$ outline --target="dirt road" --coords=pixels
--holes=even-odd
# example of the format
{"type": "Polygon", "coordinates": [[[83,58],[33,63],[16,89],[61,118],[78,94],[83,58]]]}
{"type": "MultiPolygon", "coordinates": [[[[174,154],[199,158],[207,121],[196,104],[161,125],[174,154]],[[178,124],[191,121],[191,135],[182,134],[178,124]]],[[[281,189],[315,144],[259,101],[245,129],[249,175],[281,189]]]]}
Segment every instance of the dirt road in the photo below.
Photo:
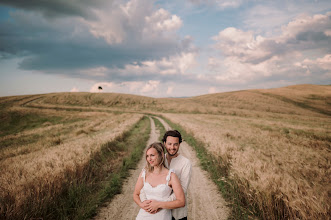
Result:
{"type": "MultiPolygon", "coordinates": [[[[191,160],[192,164],[192,176],[190,185],[188,189],[188,219],[200,220],[201,219],[210,220],[227,219],[229,211],[224,200],[219,193],[215,184],[209,179],[208,174],[199,167],[199,162],[193,149],[185,141],[181,145],[179,153],[191,160]]],[[[132,170],[129,177],[124,184],[122,193],[115,196],[113,200],[100,210],[99,214],[93,219],[98,220],[126,219],[131,220],[135,218],[139,211],[139,207],[133,202],[133,192],[136,181],[141,170],[145,165],[144,156],[139,163],[136,170],[132,170]]],[[[159,136],[159,132],[155,128],[154,122],[151,118],[151,132],[148,144],[155,142],[159,136]]],[[[171,129],[167,123],[160,118],[158,118],[167,130],[171,129]]]]}

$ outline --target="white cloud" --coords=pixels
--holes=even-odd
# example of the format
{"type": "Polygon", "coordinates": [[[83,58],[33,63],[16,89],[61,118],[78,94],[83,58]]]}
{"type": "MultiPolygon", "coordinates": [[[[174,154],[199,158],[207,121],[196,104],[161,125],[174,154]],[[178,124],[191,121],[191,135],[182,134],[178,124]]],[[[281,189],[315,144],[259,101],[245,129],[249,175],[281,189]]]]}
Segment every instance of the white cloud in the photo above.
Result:
{"type": "Polygon", "coordinates": [[[132,79],[139,78],[146,76],[157,78],[162,76],[168,78],[174,75],[185,75],[189,74],[189,70],[194,68],[197,64],[196,58],[198,53],[192,52],[184,53],[184,52],[179,54],[158,60],[149,60],[138,63],[127,64],[122,68],[108,68],[103,66],[81,70],[80,73],[81,75],[92,76],[95,78],[111,78],[113,77],[117,79],[120,77],[126,78],[129,77],[132,79]]]}
{"type": "Polygon", "coordinates": [[[331,7],[329,1],[322,0],[314,1],[307,0],[303,0],[298,3],[297,1],[290,1],[278,0],[276,1],[256,1],[254,5],[248,10],[244,11],[241,18],[245,25],[244,27],[251,29],[258,33],[262,33],[269,36],[275,35],[281,33],[281,26],[287,24],[297,16],[304,13],[309,14],[316,14],[326,10],[331,7]]]}
{"type": "Polygon", "coordinates": [[[224,55],[229,56],[234,56],[236,57],[244,62],[248,62],[255,61],[270,55],[272,51],[268,51],[267,49],[263,47],[263,43],[264,43],[266,39],[259,35],[255,37],[253,32],[251,31],[244,32],[244,31],[231,27],[219,32],[218,36],[211,38],[217,42],[215,48],[219,49],[224,55]]]}
{"type": "Polygon", "coordinates": [[[75,87],[74,87],[69,91],[72,92],[80,92],[78,91],[80,90],[75,87]]]}
{"type": "Polygon", "coordinates": [[[179,56],[177,57],[178,59],[173,60],[174,64],[177,65],[178,65],[178,69],[181,74],[186,74],[188,70],[196,66],[197,63],[196,60],[197,53],[192,53],[193,52],[189,53],[183,53],[179,56]]]}
{"type": "Polygon", "coordinates": [[[197,60],[196,62],[197,52],[190,52],[186,53],[184,52],[179,54],[158,60],[149,60],[141,62],[141,64],[136,63],[125,65],[125,67],[121,69],[117,68],[109,69],[107,70],[108,74],[116,73],[125,76],[131,76],[131,78],[139,78],[139,76],[147,76],[162,77],[160,76],[168,77],[172,75],[183,75],[187,74],[190,69],[195,67],[197,60]]]}
{"type": "MultiPolygon", "coordinates": [[[[186,84],[181,82],[176,81],[172,82],[167,82],[155,80],[150,80],[148,81],[135,81],[117,82],[119,83],[113,82],[101,82],[93,84],[90,89],[90,92],[99,92],[107,93],[111,92],[113,93],[132,94],[145,96],[150,97],[174,97],[195,96],[199,95],[204,94],[209,91],[210,85],[205,84],[201,83],[197,84],[189,84],[191,83],[186,84]],[[101,84],[103,90],[99,91],[98,88],[101,84]]],[[[232,91],[238,89],[235,87],[227,88],[216,87],[214,88],[218,88],[213,91],[219,92],[222,91],[232,91]]]]}
{"type": "Polygon", "coordinates": [[[213,6],[217,5],[216,6],[221,9],[232,8],[236,8],[243,4],[243,0],[190,0],[192,3],[197,4],[204,4],[213,6]]]}
{"type": "Polygon", "coordinates": [[[208,90],[209,95],[210,94],[214,93],[218,93],[218,89],[214,87],[210,87],[208,90]]]}
{"type": "Polygon", "coordinates": [[[327,70],[331,71],[331,54],[329,54],[325,55],[323,58],[319,58],[316,60],[316,64],[322,68],[326,70],[327,70]]]}
{"type": "MultiPolygon", "coordinates": [[[[0,57],[12,56],[24,58],[19,67],[26,70],[40,70],[52,74],[60,72],[70,76],[101,80],[102,76],[106,79],[105,68],[123,68],[126,64],[139,63],[149,60],[160,60],[164,57],[168,58],[175,55],[192,51],[192,40],[188,38],[179,36],[177,32],[182,25],[182,21],[180,17],[162,8],[152,0],[115,0],[98,7],[91,3],[89,8],[85,10],[94,17],[71,16],[71,17],[58,15],[53,18],[46,17],[40,11],[13,10],[9,12],[10,19],[0,21],[1,33],[6,33],[3,37],[3,46],[0,52],[0,57]]],[[[32,3],[37,8],[37,3],[32,3]]]]}
{"type": "Polygon", "coordinates": [[[282,37],[285,41],[292,38],[298,38],[304,40],[317,41],[324,35],[328,36],[327,32],[328,33],[330,33],[331,29],[331,24],[330,20],[331,16],[331,12],[329,12],[324,15],[320,14],[318,14],[313,16],[303,15],[292,21],[287,25],[282,27],[283,35],[282,37]],[[322,35],[313,35],[317,33],[321,33],[322,35]]]}
{"type": "Polygon", "coordinates": [[[282,32],[279,36],[267,37],[257,35],[252,31],[245,31],[234,28],[227,28],[219,32],[220,33],[212,38],[217,42],[214,46],[215,50],[219,51],[219,56],[209,56],[209,70],[217,74],[216,79],[220,82],[227,82],[243,84],[255,81],[267,80],[269,78],[273,80],[282,78],[292,80],[296,79],[304,81],[308,77],[318,82],[325,77],[326,71],[330,73],[330,58],[329,54],[330,50],[329,43],[331,39],[328,34],[331,30],[330,12],[323,15],[305,16],[301,16],[282,27],[282,32]]]}
{"type": "Polygon", "coordinates": [[[242,0],[214,0],[219,7],[223,9],[226,8],[235,8],[240,6],[243,2],[242,0]]]}
{"type": "Polygon", "coordinates": [[[95,14],[99,18],[96,20],[84,20],[89,27],[90,31],[95,37],[99,38],[103,38],[109,44],[118,44],[123,42],[127,37],[127,29],[126,25],[130,27],[130,22],[135,22],[136,23],[140,22],[141,18],[144,14],[141,10],[137,5],[138,1],[130,1],[125,5],[121,5],[121,1],[116,1],[115,3],[111,3],[105,8],[94,9],[95,14]],[[132,17],[139,18],[134,21],[132,21],[132,17]],[[137,14],[141,14],[141,16],[136,16],[137,14]]]}
{"type": "Polygon", "coordinates": [[[139,88],[142,88],[144,83],[142,82],[132,81],[134,82],[123,82],[118,85],[120,87],[127,91],[129,91],[135,93],[141,89],[139,88]]]}
{"type": "Polygon", "coordinates": [[[243,17],[243,21],[245,25],[246,28],[249,28],[254,30],[259,33],[264,33],[270,35],[279,34],[281,30],[281,25],[283,25],[293,18],[293,13],[290,13],[282,8],[278,8],[273,6],[265,5],[257,5],[251,9],[246,12],[243,17]]]}
{"type": "Polygon", "coordinates": [[[155,93],[157,90],[160,83],[160,81],[155,81],[151,80],[147,82],[141,90],[142,93],[155,93]]]}
{"type": "Polygon", "coordinates": [[[127,93],[143,95],[152,96],[160,96],[159,91],[160,85],[160,81],[150,80],[146,82],[141,81],[121,82],[118,83],[114,82],[98,82],[91,86],[90,91],[94,93],[105,92],[127,93]],[[100,86],[102,89],[101,91],[99,88],[100,86]]]}
{"type": "Polygon", "coordinates": [[[331,54],[326,54],[324,57],[318,58],[314,60],[308,59],[306,59],[301,62],[296,63],[297,66],[303,68],[301,69],[305,69],[307,74],[310,75],[314,73],[315,72],[322,72],[321,77],[327,79],[325,80],[329,80],[331,77],[331,54]]]}
{"type": "MultiPolygon", "coordinates": [[[[101,22],[89,21],[85,22],[89,25],[89,29],[92,34],[97,38],[102,38],[109,44],[117,44],[122,43],[122,42],[126,36],[125,31],[121,24],[116,20],[115,19],[111,19],[108,13],[100,10],[97,14],[98,14],[100,21],[101,22]]],[[[113,15],[118,13],[114,12],[113,15]]]]}
{"type": "Polygon", "coordinates": [[[167,89],[166,93],[167,95],[171,95],[173,92],[174,87],[173,86],[169,86],[167,89]]]}
{"type": "Polygon", "coordinates": [[[131,0],[124,4],[119,0],[114,3],[109,4],[108,8],[95,9],[95,13],[99,20],[88,20],[84,22],[89,26],[90,31],[95,37],[104,39],[109,45],[120,44],[126,42],[131,43],[146,42],[150,42],[150,40],[159,41],[163,39],[161,38],[175,40],[176,34],[174,34],[182,25],[182,19],[176,15],[173,15],[165,9],[161,8],[155,11],[152,0],[131,0]],[[130,41],[134,39],[134,42],[130,41]]]}
{"type": "Polygon", "coordinates": [[[297,63],[298,66],[303,66],[301,67],[310,68],[307,66],[312,66],[314,65],[319,67],[325,70],[327,70],[331,71],[331,54],[328,54],[321,58],[317,58],[316,60],[306,59],[301,63],[297,63]]]}
{"type": "Polygon", "coordinates": [[[178,16],[174,15],[172,15],[167,11],[161,8],[150,16],[145,16],[145,18],[146,26],[143,31],[145,35],[149,35],[154,34],[159,32],[160,33],[169,31],[170,32],[177,31],[182,25],[182,21],[178,16]]]}

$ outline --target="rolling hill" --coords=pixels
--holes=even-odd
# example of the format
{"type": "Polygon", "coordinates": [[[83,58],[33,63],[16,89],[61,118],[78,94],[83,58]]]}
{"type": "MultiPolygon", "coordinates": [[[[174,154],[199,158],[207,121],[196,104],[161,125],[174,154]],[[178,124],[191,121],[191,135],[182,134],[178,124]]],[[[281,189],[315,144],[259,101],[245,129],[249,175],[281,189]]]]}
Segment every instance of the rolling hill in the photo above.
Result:
{"type": "Polygon", "coordinates": [[[186,98],[154,98],[127,94],[107,93],[54,93],[37,95],[5,97],[0,98],[0,103],[9,103],[16,102],[16,104],[23,106],[29,106],[49,108],[55,107],[72,108],[76,107],[83,108],[94,108],[123,111],[164,112],[191,113],[226,114],[249,114],[261,112],[306,115],[317,115],[321,114],[331,116],[331,86],[317,85],[296,85],[273,89],[258,89],[219,93],[186,98]]]}
{"type": "MultiPolygon", "coordinates": [[[[223,176],[237,192],[244,206],[255,207],[254,213],[263,218],[270,219],[296,218],[301,219],[323,219],[330,214],[328,203],[330,196],[330,150],[331,136],[330,132],[331,120],[331,86],[324,85],[296,85],[271,89],[255,89],[211,94],[185,98],[154,98],[127,94],[107,93],[57,93],[4,97],[0,98],[0,164],[4,171],[0,176],[0,187],[11,192],[12,197],[6,200],[10,207],[16,207],[19,212],[25,214],[25,199],[29,199],[26,193],[35,190],[35,176],[40,176],[40,186],[44,187],[45,173],[49,174],[46,187],[39,189],[44,192],[49,192],[48,187],[56,187],[68,178],[55,181],[57,177],[51,175],[55,167],[59,175],[69,168],[73,174],[77,173],[76,168],[85,164],[87,168],[92,152],[97,153],[110,137],[115,138],[135,124],[146,114],[158,115],[177,126],[179,130],[187,132],[189,136],[194,137],[205,150],[215,159],[208,160],[225,172],[223,176]],[[17,201],[20,201],[21,206],[17,206],[17,201]],[[29,190],[19,190],[24,187],[29,190]]],[[[0,200],[5,201],[6,195],[0,193],[0,200]]],[[[40,198],[37,202],[42,202],[44,198],[40,198]]],[[[221,179],[217,177],[216,184],[221,179]]],[[[29,196],[36,198],[33,193],[29,196]]]]}

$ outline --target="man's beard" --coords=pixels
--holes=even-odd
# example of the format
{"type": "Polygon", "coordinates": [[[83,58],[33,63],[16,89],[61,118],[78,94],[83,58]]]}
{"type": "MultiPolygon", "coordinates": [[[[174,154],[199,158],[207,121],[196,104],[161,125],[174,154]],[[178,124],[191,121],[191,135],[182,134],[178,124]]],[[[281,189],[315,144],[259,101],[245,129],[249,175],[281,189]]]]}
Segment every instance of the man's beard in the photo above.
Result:
{"type": "Polygon", "coordinates": [[[179,149],[177,149],[177,151],[173,154],[172,154],[166,149],[168,154],[171,156],[172,156],[176,155],[179,149]]]}

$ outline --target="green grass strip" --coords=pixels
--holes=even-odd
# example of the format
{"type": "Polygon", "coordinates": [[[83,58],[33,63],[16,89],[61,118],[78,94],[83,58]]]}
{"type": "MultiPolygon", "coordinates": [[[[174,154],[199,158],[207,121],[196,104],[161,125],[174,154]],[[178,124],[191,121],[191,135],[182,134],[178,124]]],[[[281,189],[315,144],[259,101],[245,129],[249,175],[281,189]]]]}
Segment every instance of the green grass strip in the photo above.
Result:
{"type": "MultiPolygon", "coordinates": [[[[74,218],[69,219],[87,219],[93,217],[97,212],[97,207],[105,202],[110,200],[117,194],[121,193],[123,182],[129,175],[129,170],[134,169],[141,158],[148,141],[150,132],[150,122],[148,118],[144,116],[144,119],[134,126],[134,128],[124,135],[122,139],[117,141],[114,143],[110,143],[106,146],[102,150],[100,155],[96,155],[94,159],[90,162],[96,162],[97,166],[96,170],[98,171],[105,170],[104,166],[107,166],[107,159],[100,159],[101,157],[110,158],[112,159],[118,156],[112,152],[115,147],[131,153],[125,157],[121,161],[121,165],[108,176],[104,180],[100,179],[98,185],[97,190],[88,196],[84,196],[89,203],[86,203],[85,207],[79,206],[77,210],[77,215],[73,216],[74,218]]],[[[108,171],[103,173],[107,175],[108,171]]]]}
{"type": "Polygon", "coordinates": [[[257,207],[252,207],[241,194],[235,182],[229,178],[229,164],[225,164],[220,157],[218,158],[209,153],[206,148],[204,143],[194,138],[194,135],[188,132],[181,126],[172,122],[166,118],[162,117],[172,128],[178,130],[182,134],[183,140],[193,147],[196,152],[197,157],[199,158],[201,167],[208,172],[211,178],[216,185],[226,201],[228,202],[232,212],[230,215],[229,220],[246,219],[250,219],[255,218],[259,216],[257,207]]]}
{"type": "Polygon", "coordinates": [[[153,117],[154,122],[156,127],[156,130],[158,130],[160,134],[159,139],[160,142],[162,142],[163,137],[166,131],[163,125],[157,118],[153,117]]]}

